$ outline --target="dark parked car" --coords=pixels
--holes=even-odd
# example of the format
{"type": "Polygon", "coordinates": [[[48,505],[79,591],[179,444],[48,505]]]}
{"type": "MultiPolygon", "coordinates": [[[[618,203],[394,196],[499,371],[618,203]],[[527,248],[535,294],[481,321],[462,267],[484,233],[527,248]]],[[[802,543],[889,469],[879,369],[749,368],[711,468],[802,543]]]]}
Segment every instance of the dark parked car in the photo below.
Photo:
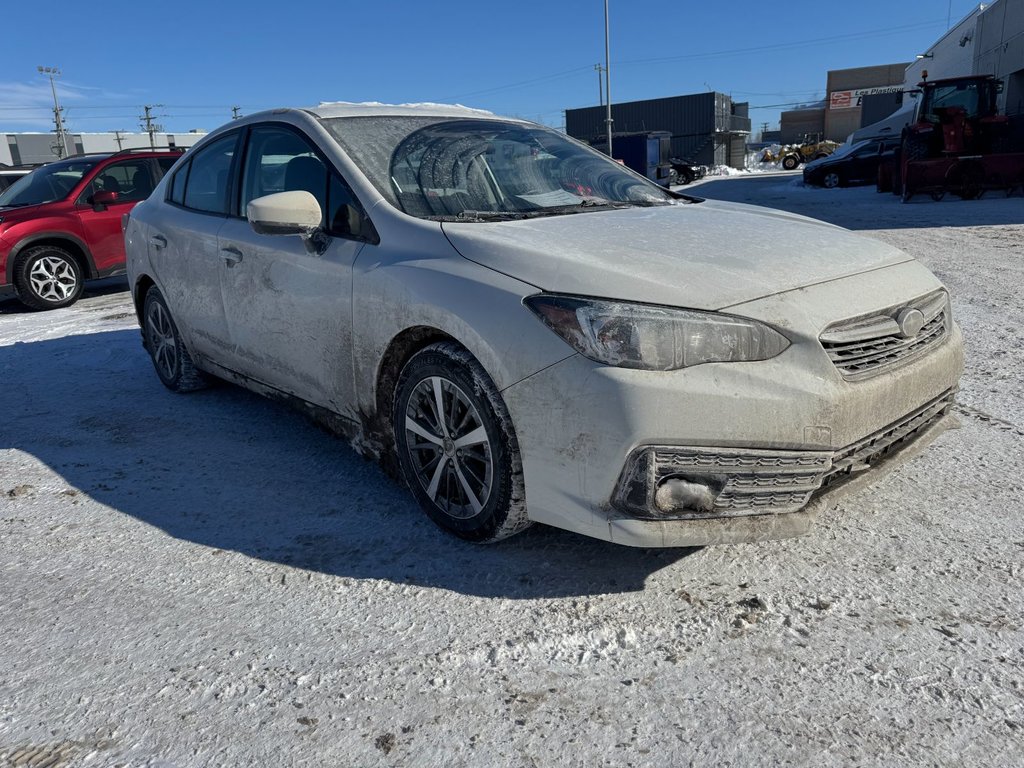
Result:
{"type": "Polygon", "coordinates": [[[829,156],[810,162],[804,167],[803,178],[805,183],[828,188],[857,185],[872,184],[876,182],[881,153],[892,149],[900,143],[898,139],[864,140],[852,145],[845,145],[829,156]]]}

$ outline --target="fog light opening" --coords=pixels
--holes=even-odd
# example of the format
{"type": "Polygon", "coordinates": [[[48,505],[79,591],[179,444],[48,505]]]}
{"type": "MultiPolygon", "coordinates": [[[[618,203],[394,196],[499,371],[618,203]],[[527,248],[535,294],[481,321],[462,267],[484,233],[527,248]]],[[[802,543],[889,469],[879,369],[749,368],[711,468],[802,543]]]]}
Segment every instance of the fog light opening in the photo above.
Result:
{"type": "Polygon", "coordinates": [[[659,482],[655,491],[654,502],[657,511],[663,514],[696,513],[708,513],[713,512],[718,491],[708,483],[695,479],[687,479],[679,477],[668,477],[659,482]]]}

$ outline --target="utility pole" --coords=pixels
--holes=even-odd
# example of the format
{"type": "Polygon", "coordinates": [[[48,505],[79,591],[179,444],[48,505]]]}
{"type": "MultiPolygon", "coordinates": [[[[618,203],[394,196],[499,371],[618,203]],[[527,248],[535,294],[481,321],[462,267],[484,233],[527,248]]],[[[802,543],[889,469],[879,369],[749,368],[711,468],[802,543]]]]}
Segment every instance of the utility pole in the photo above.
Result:
{"type": "Polygon", "coordinates": [[[769,126],[769,122],[763,122],[761,126],[761,141],[764,142],[764,133],[768,132],[769,126]]]}
{"type": "Polygon", "coordinates": [[[242,116],[240,110],[241,110],[240,106],[236,105],[231,107],[232,113],[232,120],[237,120],[242,116]]]}
{"type": "Polygon", "coordinates": [[[606,57],[604,73],[605,75],[605,93],[607,97],[605,122],[606,126],[608,156],[612,158],[612,123],[613,125],[611,106],[610,79],[610,43],[609,20],[609,5],[608,0],[605,0],[604,4],[605,24],[605,49],[606,57]]]}
{"type": "Polygon", "coordinates": [[[155,133],[163,130],[163,126],[155,122],[156,116],[151,113],[153,109],[165,106],[159,103],[154,105],[144,105],[144,115],[139,117],[140,121],[140,125],[149,135],[150,147],[155,149],[155,133]]]}
{"type": "Polygon", "coordinates": [[[121,135],[122,131],[116,129],[115,134],[115,139],[118,144],[118,149],[120,152],[123,148],[123,139],[121,135]]]}
{"type": "Polygon", "coordinates": [[[62,117],[63,109],[59,104],[54,82],[54,78],[60,76],[61,72],[58,68],[50,67],[38,66],[37,71],[41,74],[48,76],[50,81],[54,104],[54,116],[55,130],[57,135],[58,145],[54,148],[58,158],[61,159],[71,154],[68,149],[65,130],[62,117]]]}
{"type": "Polygon", "coordinates": [[[603,83],[603,79],[602,74],[605,68],[599,63],[594,65],[594,68],[598,75],[599,91],[599,104],[604,107],[603,83]]]}

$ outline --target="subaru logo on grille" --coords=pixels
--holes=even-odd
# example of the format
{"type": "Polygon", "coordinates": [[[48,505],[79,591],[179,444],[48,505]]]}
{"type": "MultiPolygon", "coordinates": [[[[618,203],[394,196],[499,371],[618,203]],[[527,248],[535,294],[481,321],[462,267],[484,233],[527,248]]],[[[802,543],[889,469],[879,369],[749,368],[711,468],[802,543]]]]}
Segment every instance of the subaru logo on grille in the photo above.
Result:
{"type": "Polygon", "coordinates": [[[896,319],[902,337],[907,338],[913,338],[918,334],[924,325],[925,321],[923,313],[919,309],[907,307],[901,310],[896,319]]]}

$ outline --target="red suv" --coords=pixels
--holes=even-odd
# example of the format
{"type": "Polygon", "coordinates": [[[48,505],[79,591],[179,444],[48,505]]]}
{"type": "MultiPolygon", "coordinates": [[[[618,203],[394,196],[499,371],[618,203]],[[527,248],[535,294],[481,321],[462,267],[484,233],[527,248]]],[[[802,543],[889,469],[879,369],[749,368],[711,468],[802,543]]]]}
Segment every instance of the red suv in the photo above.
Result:
{"type": "Polygon", "coordinates": [[[27,306],[37,309],[50,309],[71,305],[81,296],[84,280],[125,273],[125,253],[120,217],[138,202],[145,199],[183,152],[179,150],[155,150],[147,148],[126,150],[117,153],[80,155],[46,165],[25,176],[0,193],[0,297],[13,292],[27,306]]]}

